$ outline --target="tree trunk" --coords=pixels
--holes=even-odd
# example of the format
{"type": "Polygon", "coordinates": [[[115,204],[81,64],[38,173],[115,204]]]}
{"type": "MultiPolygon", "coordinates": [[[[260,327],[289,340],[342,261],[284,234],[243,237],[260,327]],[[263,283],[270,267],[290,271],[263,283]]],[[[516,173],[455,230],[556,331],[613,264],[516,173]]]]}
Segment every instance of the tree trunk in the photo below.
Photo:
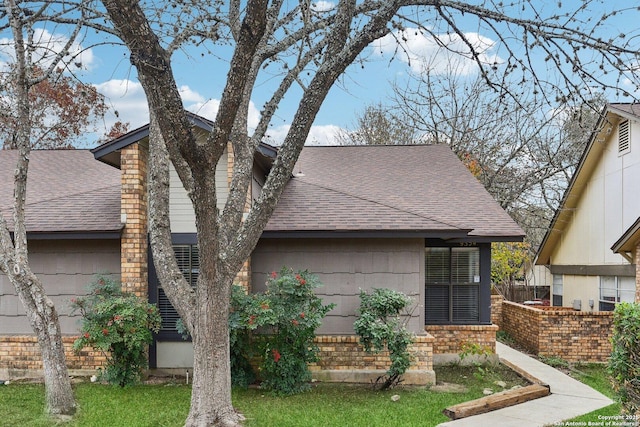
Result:
{"type": "Polygon", "coordinates": [[[16,275],[9,273],[9,277],[12,282],[23,304],[32,328],[36,335],[41,352],[45,387],[45,411],[55,417],[72,415],[77,411],[67,367],[61,332],[58,319],[58,314],[52,301],[47,297],[39,280],[33,273],[15,268],[16,275]]]}
{"type": "MultiPolygon", "coordinates": [[[[40,281],[29,267],[27,233],[25,217],[25,206],[27,195],[27,178],[32,132],[29,91],[37,80],[30,80],[30,72],[33,66],[31,52],[27,52],[27,43],[23,37],[27,23],[20,18],[22,13],[14,0],[4,0],[5,11],[10,18],[10,24],[14,38],[13,47],[15,52],[16,70],[13,78],[15,83],[18,127],[16,131],[16,143],[19,151],[14,178],[14,190],[13,209],[14,227],[12,240],[5,218],[0,218],[0,270],[6,274],[13,285],[23,305],[31,326],[37,337],[41,352],[45,384],[46,404],[46,412],[54,416],[69,416],[75,413],[76,407],[67,368],[58,316],[53,302],[48,298],[40,281]]],[[[51,73],[54,68],[50,68],[46,73],[51,73]]],[[[66,49],[72,45],[68,41],[66,49]]]]}
{"type": "Polygon", "coordinates": [[[76,407],[67,368],[61,333],[58,324],[58,317],[54,307],[51,305],[52,309],[47,323],[54,327],[37,332],[40,347],[42,356],[45,387],[46,412],[54,416],[74,415],[76,407]]]}
{"type": "Polygon", "coordinates": [[[236,413],[232,405],[231,397],[230,352],[228,321],[228,304],[220,304],[219,301],[228,301],[232,279],[226,278],[218,278],[216,283],[203,283],[199,290],[197,310],[194,323],[193,343],[194,353],[192,397],[190,411],[185,425],[190,427],[203,426],[238,426],[242,417],[236,413]]]}

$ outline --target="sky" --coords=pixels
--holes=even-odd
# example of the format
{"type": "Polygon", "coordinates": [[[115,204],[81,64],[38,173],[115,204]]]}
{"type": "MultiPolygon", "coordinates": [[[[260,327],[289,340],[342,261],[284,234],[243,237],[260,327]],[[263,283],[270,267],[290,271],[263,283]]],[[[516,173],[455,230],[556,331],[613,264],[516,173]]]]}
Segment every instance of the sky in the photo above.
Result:
{"type": "MultiPolygon", "coordinates": [[[[306,143],[317,145],[334,144],[333,137],[339,129],[354,128],[357,115],[368,105],[387,102],[393,81],[403,82],[410,72],[419,72],[426,63],[436,73],[447,72],[444,66],[452,55],[435,44],[434,40],[421,35],[409,25],[403,35],[408,55],[397,53],[398,44],[391,36],[375,42],[363,52],[364,65],[353,64],[331,91],[315,121],[306,143]]],[[[129,123],[132,130],[149,122],[145,96],[134,69],[130,64],[127,51],[123,46],[105,44],[87,48],[90,43],[104,41],[90,35],[77,49],[84,49],[81,56],[77,61],[79,78],[92,84],[105,96],[112,109],[100,125],[97,133],[88,135],[84,144],[89,147],[95,146],[94,140],[117,120],[129,123]]],[[[210,119],[215,118],[229,63],[215,60],[213,56],[204,54],[195,47],[185,52],[178,52],[172,59],[173,68],[185,108],[210,119]]],[[[482,49],[483,60],[499,63],[503,61],[503,50],[490,35],[482,35],[476,22],[468,17],[459,16],[460,22],[467,27],[466,36],[482,49]]],[[[286,134],[296,103],[285,98],[268,132],[272,142],[279,143],[286,134]]],[[[259,117],[259,108],[271,94],[272,88],[269,79],[264,78],[254,91],[249,118],[249,126],[255,126],[259,117]]],[[[621,32],[638,34],[636,17],[621,13],[605,30],[614,33],[621,32]]],[[[37,38],[53,40],[60,44],[65,41],[65,36],[56,32],[55,28],[38,29],[37,38]]],[[[460,60],[458,69],[460,74],[474,79],[478,72],[470,60],[460,60]]],[[[460,46],[460,38],[440,32],[440,37],[452,46],[460,46]]],[[[534,1],[546,11],[552,11],[559,1],[534,1]]],[[[611,1],[593,5],[594,16],[611,7],[611,1]]],[[[316,2],[316,8],[330,9],[335,4],[328,1],[316,2]]],[[[0,50],[0,61],[10,61],[10,54],[0,50]]],[[[564,7],[580,4],[581,0],[564,1],[564,7]]]]}

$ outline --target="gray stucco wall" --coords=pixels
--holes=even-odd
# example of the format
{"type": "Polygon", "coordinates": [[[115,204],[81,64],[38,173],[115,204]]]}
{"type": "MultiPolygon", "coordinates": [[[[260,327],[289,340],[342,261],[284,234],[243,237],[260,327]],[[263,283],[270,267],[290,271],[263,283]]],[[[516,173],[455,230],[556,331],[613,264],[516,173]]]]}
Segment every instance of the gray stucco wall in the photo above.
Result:
{"type": "MultiPolygon", "coordinates": [[[[87,286],[101,273],[114,274],[119,278],[120,266],[120,246],[118,240],[35,240],[29,242],[30,266],[42,282],[48,295],[54,303],[58,312],[63,334],[75,334],[78,330],[78,317],[70,315],[69,303],[71,298],[85,294],[87,286]]],[[[4,274],[0,273],[0,335],[21,335],[33,333],[26,317],[24,309],[12,285],[4,274]]]]}
{"type": "Polygon", "coordinates": [[[415,333],[424,335],[424,239],[263,239],[258,244],[252,256],[252,288],[254,292],[264,291],[264,285],[271,271],[279,271],[283,265],[298,270],[308,270],[317,275],[324,285],[316,291],[326,303],[337,303],[336,307],[329,313],[318,332],[320,334],[353,334],[353,323],[356,318],[355,313],[359,305],[359,289],[370,290],[374,288],[391,288],[401,291],[414,298],[415,309],[409,327],[415,333]]]}

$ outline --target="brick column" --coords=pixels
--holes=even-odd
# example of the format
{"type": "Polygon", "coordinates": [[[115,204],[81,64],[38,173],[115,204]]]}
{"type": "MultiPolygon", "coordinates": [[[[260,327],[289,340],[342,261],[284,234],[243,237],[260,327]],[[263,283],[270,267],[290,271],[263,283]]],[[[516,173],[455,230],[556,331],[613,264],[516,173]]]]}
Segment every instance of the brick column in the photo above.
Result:
{"type": "Polygon", "coordinates": [[[145,299],[148,297],[148,260],[147,217],[148,213],[147,196],[147,173],[148,147],[135,143],[121,150],[121,214],[125,223],[121,239],[121,280],[123,290],[133,293],[145,299]]]}

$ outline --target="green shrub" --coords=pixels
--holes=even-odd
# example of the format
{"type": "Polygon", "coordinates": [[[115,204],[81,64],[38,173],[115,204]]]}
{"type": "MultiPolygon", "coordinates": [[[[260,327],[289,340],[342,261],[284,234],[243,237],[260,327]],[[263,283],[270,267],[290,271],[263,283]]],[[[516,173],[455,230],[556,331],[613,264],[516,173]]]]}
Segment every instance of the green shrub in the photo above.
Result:
{"type": "Polygon", "coordinates": [[[231,310],[229,318],[230,350],[231,380],[233,385],[245,388],[257,380],[250,361],[256,355],[252,343],[251,330],[244,319],[246,318],[246,313],[252,304],[253,297],[246,294],[245,289],[239,285],[234,285],[232,289],[231,306],[231,310]]]}
{"type": "Polygon", "coordinates": [[[279,273],[273,272],[266,285],[267,292],[245,295],[241,288],[234,290],[232,300],[232,312],[230,316],[231,366],[235,384],[248,383],[252,378],[249,361],[255,354],[252,350],[256,349],[261,357],[260,372],[263,387],[277,394],[287,395],[303,391],[310,387],[311,374],[308,367],[308,363],[317,361],[317,347],[314,343],[315,332],[325,316],[335,305],[323,305],[321,300],[313,290],[322,285],[317,277],[306,271],[295,272],[284,267],[279,273]],[[260,334],[252,337],[249,333],[260,327],[260,334]]]}
{"type": "Polygon", "coordinates": [[[513,346],[517,344],[514,338],[507,332],[503,330],[498,330],[496,333],[496,340],[500,342],[509,346],[513,346]]]}
{"type": "Polygon", "coordinates": [[[142,370],[146,368],[148,363],[146,352],[147,345],[152,344],[152,333],[159,330],[161,320],[157,308],[134,295],[122,291],[119,282],[107,277],[100,277],[89,286],[89,295],[71,300],[73,312],[79,311],[83,317],[80,338],[74,342],[74,350],[78,352],[87,346],[100,350],[106,357],[107,362],[105,369],[101,371],[101,378],[112,384],[123,387],[137,383],[141,379],[142,370]]]}
{"type": "Polygon", "coordinates": [[[623,406],[630,414],[637,414],[640,409],[640,303],[619,303],[614,311],[612,343],[612,353],[609,363],[609,371],[614,381],[614,388],[619,396],[623,406]]]}
{"type": "Polygon", "coordinates": [[[413,334],[406,329],[406,321],[401,321],[401,313],[410,305],[412,300],[403,293],[388,289],[374,289],[371,294],[360,290],[360,305],[357,319],[354,323],[355,332],[359,335],[360,341],[367,352],[377,352],[388,350],[391,363],[385,377],[379,377],[375,384],[382,382],[379,388],[386,389],[401,381],[401,377],[409,367],[412,358],[408,348],[414,341],[413,334]]]}

